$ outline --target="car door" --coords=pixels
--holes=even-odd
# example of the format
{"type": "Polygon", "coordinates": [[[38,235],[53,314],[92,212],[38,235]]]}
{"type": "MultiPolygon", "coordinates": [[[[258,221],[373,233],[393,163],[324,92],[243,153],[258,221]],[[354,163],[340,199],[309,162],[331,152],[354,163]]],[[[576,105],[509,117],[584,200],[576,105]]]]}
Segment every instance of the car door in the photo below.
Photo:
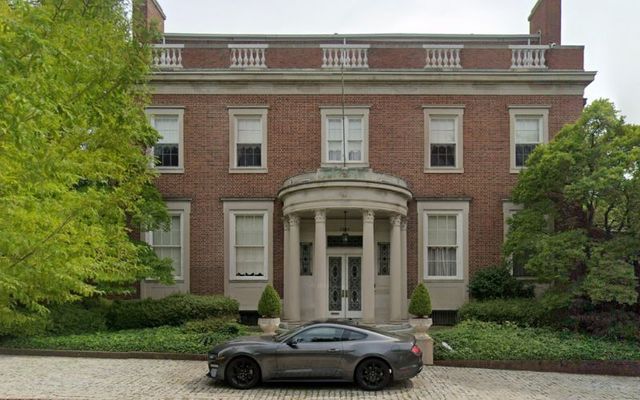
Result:
{"type": "Polygon", "coordinates": [[[343,328],[328,326],[317,326],[308,328],[280,345],[276,354],[277,377],[283,379],[333,379],[343,377],[342,348],[342,342],[343,328]]]}

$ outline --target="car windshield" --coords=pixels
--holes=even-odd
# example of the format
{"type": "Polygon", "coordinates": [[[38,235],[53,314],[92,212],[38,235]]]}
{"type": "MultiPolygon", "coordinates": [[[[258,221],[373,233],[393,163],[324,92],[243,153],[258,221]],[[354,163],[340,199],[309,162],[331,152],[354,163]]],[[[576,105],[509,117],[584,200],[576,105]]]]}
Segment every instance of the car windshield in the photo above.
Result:
{"type": "Polygon", "coordinates": [[[286,331],[275,336],[274,337],[274,341],[281,342],[282,342],[291,337],[295,335],[304,329],[308,327],[311,323],[307,323],[307,324],[300,325],[300,326],[291,330],[286,331]]]}

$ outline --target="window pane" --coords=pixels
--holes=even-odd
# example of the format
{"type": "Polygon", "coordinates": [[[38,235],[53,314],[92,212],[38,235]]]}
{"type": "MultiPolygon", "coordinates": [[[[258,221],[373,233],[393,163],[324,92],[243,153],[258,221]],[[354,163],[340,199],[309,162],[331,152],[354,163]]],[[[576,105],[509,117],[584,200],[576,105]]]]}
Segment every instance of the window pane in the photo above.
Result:
{"type": "Polygon", "coordinates": [[[237,167],[258,167],[262,166],[261,161],[261,144],[237,144],[237,167]]]}
{"type": "Polygon", "coordinates": [[[541,143],[540,134],[540,118],[516,118],[516,130],[515,137],[516,143],[541,143]]]}
{"type": "Polygon", "coordinates": [[[340,141],[329,141],[328,144],[328,160],[331,161],[342,161],[342,142],[340,141]]]}
{"type": "Polygon", "coordinates": [[[455,154],[456,156],[455,144],[431,144],[430,149],[431,154],[430,155],[431,167],[455,167],[456,165],[455,154]]]}
{"type": "Polygon", "coordinates": [[[428,224],[427,229],[428,233],[427,238],[427,242],[428,246],[457,246],[457,230],[456,223],[457,217],[448,215],[429,215],[427,223],[428,224]]]}
{"type": "Polygon", "coordinates": [[[386,242],[387,243],[378,243],[378,275],[390,275],[390,243],[386,242]]]}
{"type": "Polygon", "coordinates": [[[348,156],[349,161],[361,161],[362,159],[362,142],[360,141],[349,141],[347,146],[348,156]]]}
{"type": "Polygon", "coordinates": [[[362,140],[362,119],[360,118],[348,118],[348,126],[349,140],[362,140]]]}
{"type": "Polygon", "coordinates": [[[237,143],[254,144],[258,143],[262,143],[262,124],[260,118],[237,118],[238,129],[237,138],[237,143]]]}
{"type": "Polygon", "coordinates": [[[171,216],[170,221],[170,225],[167,232],[161,229],[153,231],[152,238],[152,245],[157,246],[181,246],[180,223],[180,216],[171,216]]]}
{"type": "Polygon", "coordinates": [[[153,248],[158,257],[162,259],[166,258],[170,258],[172,260],[172,264],[174,271],[174,276],[182,276],[181,247],[161,247],[157,248],[153,248]]]}
{"type": "Polygon", "coordinates": [[[312,328],[306,331],[295,337],[296,340],[300,343],[323,342],[333,342],[342,341],[343,329],[339,328],[327,327],[319,327],[317,328],[312,328]]]}
{"type": "Polygon", "coordinates": [[[154,147],[154,155],[156,159],[156,165],[163,167],[179,167],[179,147],[178,143],[163,143],[161,144],[156,144],[154,147]]]}
{"type": "Polygon", "coordinates": [[[161,137],[158,141],[158,143],[179,143],[179,126],[178,122],[179,118],[178,115],[153,115],[153,121],[155,129],[160,133],[161,137]]]}
{"type": "Polygon", "coordinates": [[[430,130],[430,143],[456,143],[455,126],[455,118],[431,118],[429,130],[430,130]]]}
{"type": "Polygon", "coordinates": [[[236,239],[235,244],[242,246],[263,246],[264,241],[263,236],[264,231],[263,228],[263,215],[236,215],[236,224],[235,229],[236,239]]]}
{"type": "Polygon", "coordinates": [[[236,247],[236,276],[264,276],[264,247],[236,247]]]}
{"type": "Polygon", "coordinates": [[[428,247],[427,258],[428,276],[456,276],[457,270],[457,249],[450,247],[428,247]]]}
{"type": "Polygon", "coordinates": [[[328,119],[328,135],[327,140],[334,141],[342,141],[343,138],[342,133],[342,128],[343,128],[341,119],[333,118],[328,119]]]}
{"type": "Polygon", "coordinates": [[[515,151],[515,165],[519,167],[525,166],[527,160],[529,156],[533,151],[537,145],[535,144],[516,144],[515,151]]]}
{"type": "Polygon", "coordinates": [[[308,276],[312,275],[312,258],[313,260],[312,251],[312,244],[308,242],[303,242],[305,243],[300,243],[300,275],[304,276],[308,276]]]}

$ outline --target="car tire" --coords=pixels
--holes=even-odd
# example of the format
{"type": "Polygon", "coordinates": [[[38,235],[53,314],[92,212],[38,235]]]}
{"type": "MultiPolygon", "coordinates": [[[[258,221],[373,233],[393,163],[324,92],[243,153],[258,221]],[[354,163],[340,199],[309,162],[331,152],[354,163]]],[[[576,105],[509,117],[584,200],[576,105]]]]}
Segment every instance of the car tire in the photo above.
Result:
{"type": "Polygon", "coordinates": [[[391,370],[388,364],[382,360],[374,358],[366,359],[359,364],[355,372],[355,381],[362,389],[371,391],[380,390],[387,386],[391,380],[391,370]]]}
{"type": "Polygon", "coordinates": [[[246,357],[238,357],[230,361],[225,369],[225,379],[228,384],[234,388],[239,389],[249,389],[255,386],[260,382],[261,376],[259,365],[253,359],[246,357]]]}

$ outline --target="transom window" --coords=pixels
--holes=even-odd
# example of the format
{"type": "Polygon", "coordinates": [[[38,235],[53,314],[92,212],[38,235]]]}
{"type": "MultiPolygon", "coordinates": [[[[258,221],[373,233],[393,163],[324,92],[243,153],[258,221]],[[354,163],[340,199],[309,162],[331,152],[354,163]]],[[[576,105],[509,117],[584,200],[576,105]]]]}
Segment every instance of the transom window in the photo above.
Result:
{"type": "Polygon", "coordinates": [[[456,106],[424,106],[425,118],[425,172],[432,173],[463,173],[463,146],[462,139],[464,105],[456,106]]]}
{"type": "Polygon", "coordinates": [[[526,106],[510,106],[510,140],[511,152],[510,171],[516,173],[526,166],[526,163],[530,155],[539,144],[547,143],[549,138],[548,129],[548,117],[549,111],[546,106],[538,106],[541,108],[529,108],[526,106]]]}
{"type": "Polygon", "coordinates": [[[164,172],[182,172],[183,164],[183,110],[179,109],[149,109],[147,112],[151,124],[158,132],[160,136],[157,143],[153,147],[152,151],[155,158],[155,166],[164,172]]]}
{"type": "Polygon", "coordinates": [[[461,230],[459,224],[460,214],[427,214],[426,219],[426,278],[457,278],[461,277],[461,256],[460,252],[461,246],[461,230]]]}
{"type": "Polygon", "coordinates": [[[183,239],[182,214],[170,214],[170,223],[167,231],[160,229],[149,232],[148,242],[151,246],[158,257],[162,259],[167,258],[171,259],[175,278],[181,279],[183,275],[183,239]]]}
{"type": "Polygon", "coordinates": [[[260,212],[258,213],[236,213],[232,214],[232,238],[233,242],[232,265],[232,279],[265,279],[267,274],[267,228],[266,213],[260,212]]]}
{"type": "Polygon", "coordinates": [[[366,107],[361,109],[350,107],[344,110],[344,117],[342,109],[322,109],[322,161],[324,165],[346,164],[352,166],[366,166],[368,163],[368,119],[369,111],[366,107]]]}
{"type": "Polygon", "coordinates": [[[266,125],[267,112],[266,108],[250,108],[244,109],[230,108],[229,112],[230,118],[230,172],[267,172],[267,123],[266,125]]]}

